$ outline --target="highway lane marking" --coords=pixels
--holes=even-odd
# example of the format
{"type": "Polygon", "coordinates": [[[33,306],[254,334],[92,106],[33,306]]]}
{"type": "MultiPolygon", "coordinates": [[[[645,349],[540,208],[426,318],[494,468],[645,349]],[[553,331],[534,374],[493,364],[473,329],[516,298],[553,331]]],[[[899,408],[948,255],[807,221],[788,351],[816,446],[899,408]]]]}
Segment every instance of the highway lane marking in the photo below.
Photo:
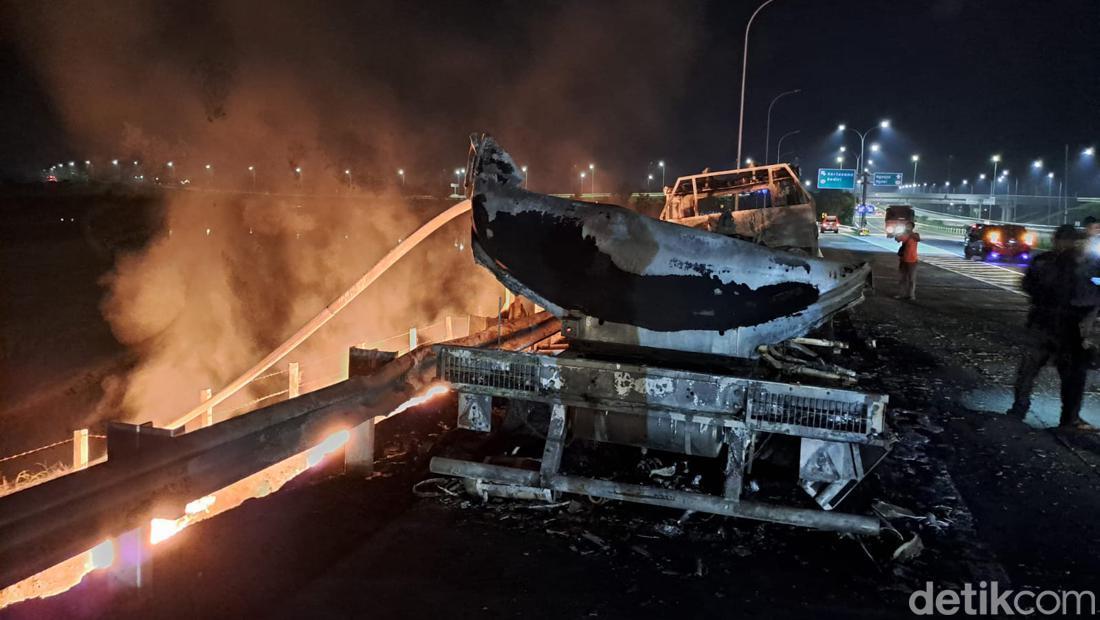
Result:
{"type": "Polygon", "coordinates": [[[1019,295],[1026,295],[1021,289],[1023,273],[999,266],[948,256],[921,256],[921,261],[957,274],[965,276],[1019,295]]]}
{"type": "MultiPolygon", "coordinates": [[[[1026,295],[1021,289],[1022,273],[1005,267],[982,262],[968,260],[939,247],[922,244],[920,251],[920,261],[983,283],[1020,295],[1026,295]]],[[[893,240],[877,239],[870,236],[860,236],[856,234],[848,235],[881,249],[896,251],[896,244],[893,240]],[[891,247],[883,244],[887,242],[895,244],[891,247]]]]}

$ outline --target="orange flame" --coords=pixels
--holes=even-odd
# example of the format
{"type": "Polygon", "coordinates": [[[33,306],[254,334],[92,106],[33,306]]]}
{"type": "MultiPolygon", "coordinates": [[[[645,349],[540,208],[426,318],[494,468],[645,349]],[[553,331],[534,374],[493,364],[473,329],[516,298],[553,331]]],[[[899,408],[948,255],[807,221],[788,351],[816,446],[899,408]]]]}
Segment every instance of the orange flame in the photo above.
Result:
{"type": "MultiPolygon", "coordinates": [[[[215,492],[187,503],[183,515],[176,519],[153,518],[149,524],[149,544],[155,545],[172,537],[190,525],[235,508],[248,499],[262,497],[276,491],[289,481],[318,463],[327,455],[341,448],[350,439],[350,431],[345,429],[333,433],[311,449],[293,456],[215,492]]],[[[116,539],[108,539],[89,550],[0,591],[0,609],[30,598],[56,596],[79,584],[86,574],[99,569],[110,568],[116,561],[116,539]]],[[[436,384],[400,405],[384,417],[389,417],[425,403],[451,390],[446,384],[436,384]]]]}

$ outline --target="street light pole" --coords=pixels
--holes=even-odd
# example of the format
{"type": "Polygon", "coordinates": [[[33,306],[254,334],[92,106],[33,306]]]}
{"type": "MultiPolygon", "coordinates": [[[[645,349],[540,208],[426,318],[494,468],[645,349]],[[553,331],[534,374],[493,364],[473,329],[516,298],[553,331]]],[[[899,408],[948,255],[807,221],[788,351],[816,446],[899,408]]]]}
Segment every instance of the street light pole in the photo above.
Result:
{"type": "Polygon", "coordinates": [[[589,171],[591,171],[591,188],[592,194],[596,194],[596,171],[594,163],[590,163],[588,167],[589,171]]]}
{"type": "Polygon", "coordinates": [[[913,163],[913,182],[915,185],[917,178],[917,170],[919,159],[919,154],[915,154],[910,158],[913,163]]]}
{"type": "Polygon", "coordinates": [[[523,188],[528,190],[529,174],[529,169],[527,165],[521,166],[521,170],[524,174],[523,188]]]}
{"type": "Polygon", "coordinates": [[[747,61],[749,34],[752,23],[758,13],[775,0],[765,0],[753,13],[747,23],[744,36],[743,53],[743,62],[741,80],[739,123],[738,135],[737,152],[735,161],[740,165],[742,152],[743,126],[745,93],[747,72],[747,61]]]}
{"type": "MultiPolygon", "coordinates": [[[[776,163],[778,164],[782,154],[781,146],[784,139],[790,136],[800,133],[800,130],[794,130],[787,133],[780,137],[777,143],[777,154],[776,163]]],[[[765,164],[769,163],[767,157],[765,160],[765,164]]]]}
{"type": "Polygon", "coordinates": [[[661,174],[662,190],[666,186],[665,167],[665,162],[662,160],[658,162],[658,166],[661,170],[661,174]]]}
{"type": "Polygon", "coordinates": [[[766,144],[764,164],[767,165],[770,163],[770,121],[773,107],[779,99],[787,95],[799,93],[801,89],[796,89],[783,92],[776,96],[771,102],[768,109],[766,125],[766,144]]]}
{"type": "Polygon", "coordinates": [[[1065,146],[1064,157],[1064,173],[1062,182],[1060,182],[1060,194],[1062,194],[1062,188],[1066,189],[1062,199],[1063,220],[1061,224],[1066,224],[1068,217],[1068,183],[1069,179],[1068,174],[1068,142],[1065,146]]]}
{"type": "MultiPolygon", "coordinates": [[[[837,127],[842,131],[849,130],[857,134],[861,139],[860,155],[857,161],[857,173],[859,173],[862,185],[861,200],[860,205],[866,205],[867,179],[867,173],[862,171],[865,153],[865,139],[874,129],[879,128],[884,129],[889,127],[889,120],[884,120],[861,133],[857,130],[849,128],[842,124],[837,127]]],[[[865,226],[866,218],[864,213],[861,217],[861,228],[865,226]]]]}
{"type": "MultiPolygon", "coordinates": [[[[993,163],[993,174],[991,178],[991,192],[990,197],[995,200],[995,192],[997,177],[997,167],[1000,160],[1000,155],[995,155],[990,159],[993,163]]],[[[989,212],[992,214],[992,211],[989,212]]]]}

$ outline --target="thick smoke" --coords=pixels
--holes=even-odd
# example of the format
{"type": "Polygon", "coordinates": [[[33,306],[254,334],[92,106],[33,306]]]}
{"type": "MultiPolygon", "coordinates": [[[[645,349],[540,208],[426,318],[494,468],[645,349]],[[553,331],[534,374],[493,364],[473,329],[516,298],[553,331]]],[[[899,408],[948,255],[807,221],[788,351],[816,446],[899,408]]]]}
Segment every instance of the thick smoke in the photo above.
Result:
{"type": "MultiPolygon", "coordinates": [[[[420,193],[444,194],[465,157],[469,131],[490,130],[522,161],[532,163],[532,189],[562,191],[579,165],[604,154],[650,148],[666,108],[681,94],[699,11],[673,3],[452,3],[439,7],[410,3],[54,2],[25,4],[6,16],[27,62],[36,67],[76,152],[100,162],[101,174],[193,181],[191,187],[213,191],[165,191],[163,227],[142,251],[121,258],[109,280],[104,312],[120,340],[139,353],[137,369],[115,383],[128,416],[161,422],[196,402],[198,388],[221,386],[283,340],[434,212],[398,196],[420,193]],[[406,170],[407,187],[399,187],[398,168],[406,170]],[[113,157],[121,160],[117,172],[104,166],[113,157]]],[[[351,342],[368,341],[451,315],[494,311],[500,287],[453,244],[464,241],[466,223],[454,224],[397,266],[332,327],[324,329],[297,358],[335,356],[351,342]]],[[[601,189],[615,189],[617,176],[613,166],[600,172],[601,189]]]]}

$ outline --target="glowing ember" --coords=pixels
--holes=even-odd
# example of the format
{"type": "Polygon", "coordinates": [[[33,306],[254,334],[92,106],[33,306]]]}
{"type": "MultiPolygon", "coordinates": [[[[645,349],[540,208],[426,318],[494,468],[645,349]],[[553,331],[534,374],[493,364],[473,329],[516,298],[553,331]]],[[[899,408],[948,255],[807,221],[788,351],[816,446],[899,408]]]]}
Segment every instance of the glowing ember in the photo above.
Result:
{"type": "Polygon", "coordinates": [[[348,430],[342,430],[330,435],[319,444],[307,452],[307,467],[313,467],[322,461],[324,457],[342,447],[350,438],[350,434],[348,430]]]}
{"type": "Polygon", "coordinates": [[[384,417],[389,417],[401,413],[409,408],[422,405],[436,397],[446,393],[450,391],[449,386],[442,384],[436,384],[431,387],[422,394],[418,396],[411,398],[403,403],[384,417]]]}
{"type": "Polygon", "coordinates": [[[185,516],[178,519],[171,519],[155,518],[150,521],[150,543],[155,545],[168,539],[186,527],[185,516]]]}
{"type": "MultiPolygon", "coordinates": [[[[250,498],[263,497],[278,490],[286,483],[318,463],[327,455],[341,448],[350,438],[349,430],[341,430],[330,435],[318,445],[307,451],[295,455],[209,495],[189,502],[185,507],[185,514],[177,519],[151,518],[149,540],[153,546],[170,538],[190,525],[235,508],[250,498]]],[[[116,540],[109,539],[87,551],[0,591],[0,609],[31,598],[52,596],[63,592],[80,583],[84,576],[94,570],[113,567],[117,559],[116,540]]],[[[447,385],[437,383],[422,393],[404,402],[385,417],[391,416],[423,404],[451,390],[447,385]]]]}
{"type": "Polygon", "coordinates": [[[215,503],[216,499],[214,495],[208,495],[188,503],[185,507],[185,513],[188,515],[192,515],[206,511],[215,503]]]}

